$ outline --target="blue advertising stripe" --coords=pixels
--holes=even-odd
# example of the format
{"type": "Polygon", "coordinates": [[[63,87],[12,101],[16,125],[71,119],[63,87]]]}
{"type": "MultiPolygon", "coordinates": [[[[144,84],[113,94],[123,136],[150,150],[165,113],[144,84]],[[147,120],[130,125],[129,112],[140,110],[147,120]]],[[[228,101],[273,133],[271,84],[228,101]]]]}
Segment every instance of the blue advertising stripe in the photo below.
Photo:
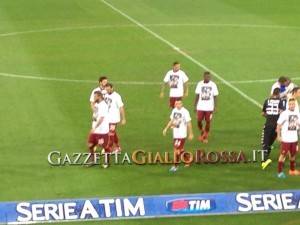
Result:
{"type": "Polygon", "coordinates": [[[196,194],[172,195],[124,197],[83,199],[65,200],[53,200],[25,202],[12,202],[0,203],[0,223],[17,224],[44,222],[54,222],[63,221],[86,220],[121,219],[161,217],[192,216],[246,213],[269,212],[300,211],[300,190],[287,190],[285,191],[272,191],[254,192],[232,193],[218,193],[196,194]]]}

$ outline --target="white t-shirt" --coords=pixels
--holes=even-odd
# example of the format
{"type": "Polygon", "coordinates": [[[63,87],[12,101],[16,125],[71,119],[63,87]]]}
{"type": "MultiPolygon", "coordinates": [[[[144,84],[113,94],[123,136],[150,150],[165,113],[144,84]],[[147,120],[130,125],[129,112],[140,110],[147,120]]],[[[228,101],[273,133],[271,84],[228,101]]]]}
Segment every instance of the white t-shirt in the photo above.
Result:
{"type": "Polygon", "coordinates": [[[101,89],[100,87],[96,87],[98,88],[95,88],[92,92],[90,96],[90,102],[94,102],[94,92],[96,91],[100,91],[102,93],[103,97],[104,98],[107,92],[106,93],[106,89],[101,89]]]}
{"type": "Polygon", "coordinates": [[[204,83],[204,82],[202,79],[197,85],[195,92],[198,96],[199,94],[199,99],[197,105],[197,110],[206,111],[213,111],[214,109],[214,96],[216,96],[219,94],[218,89],[216,85],[213,81],[209,81],[208,83],[204,83]]]}
{"type": "Polygon", "coordinates": [[[94,133],[99,134],[107,134],[109,131],[108,111],[108,107],[104,100],[99,103],[95,103],[94,106],[93,119],[92,128],[94,128],[97,122],[102,117],[104,117],[104,119],[101,124],[97,127],[94,133]]]}
{"type": "Polygon", "coordinates": [[[170,92],[169,96],[172,97],[182,97],[184,93],[184,83],[186,83],[189,79],[185,73],[181,70],[174,72],[173,70],[169,70],[163,80],[164,83],[169,83],[170,88],[170,92]]]}
{"type": "Polygon", "coordinates": [[[109,122],[110,123],[118,123],[121,121],[120,112],[120,108],[124,106],[124,104],[122,101],[121,97],[118,93],[114,91],[113,93],[109,94],[107,93],[105,96],[105,102],[106,102],[108,106],[109,116],[108,114],[109,122]]]}
{"type": "Polygon", "coordinates": [[[187,136],[187,122],[191,121],[191,118],[189,113],[188,110],[183,107],[180,109],[174,108],[170,116],[170,119],[173,120],[173,137],[174,139],[179,138],[186,138],[187,136]]]}
{"type": "Polygon", "coordinates": [[[287,109],[281,113],[277,122],[277,124],[282,125],[281,133],[282,141],[285,142],[290,143],[299,141],[298,140],[298,134],[297,130],[299,130],[300,120],[300,116],[299,112],[293,111],[291,111],[287,109]]]}

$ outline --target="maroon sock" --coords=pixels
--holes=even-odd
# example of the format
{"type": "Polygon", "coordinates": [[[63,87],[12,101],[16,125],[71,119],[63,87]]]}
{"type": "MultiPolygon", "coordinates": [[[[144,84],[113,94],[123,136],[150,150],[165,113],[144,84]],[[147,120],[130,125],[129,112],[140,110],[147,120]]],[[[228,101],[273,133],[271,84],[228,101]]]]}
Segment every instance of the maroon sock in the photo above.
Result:
{"type": "Polygon", "coordinates": [[[89,151],[91,155],[91,159],[93,162],[94,158],[94,149],[95,145],[94,145],[90,147],[89,146],[89,151]]]}
{"type": "Polygon", "coordinates": [[[290,160],[290,170],[294,171],[295,169],[295,160],[290,160]]]}
{"type": "Polygon", "coordinates": [[[177,154],[177,152],[174,152],[175,156],[174,155],[175,161],[174,166],[177,166],[179,164],[180,160],[180,154],[177,154]]]}
{"type": "Polygon", "coordinates": [[[283,171],[284,163],[284,162],[279,161],[278,164],[278,173],[281,173],[283,171]]]}
{"type": "Polygon", "coordinates": [[[202,130],[203,127],[202,126],[202,121],[198,121],[198,127],[200,131],[200,133],[204,132],[202,130]]]}
{"type": "Polygon", "coordinates": [[[205,134],[206,132],[208,134],[210,130],[210,122],[206,122],[205,130],[205,134]]]}

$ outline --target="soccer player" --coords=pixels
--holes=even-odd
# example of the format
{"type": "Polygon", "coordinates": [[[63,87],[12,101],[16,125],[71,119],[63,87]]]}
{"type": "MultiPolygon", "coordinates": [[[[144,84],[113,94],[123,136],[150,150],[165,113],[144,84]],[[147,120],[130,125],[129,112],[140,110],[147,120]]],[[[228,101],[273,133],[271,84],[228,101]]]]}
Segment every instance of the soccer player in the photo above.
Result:
{"type": "MultiPolygon", "coordinates": [[[[271,96],[275,88],[279,88],[280,89],[280,93],[284,93],[286,91],[287,81],[287,77],[283,76],[280,76],[276,82],[272,85],[270,95],[271,96]]],[[[281,94],[280,98],[284,97],[285,94],[281,94]]]]}
{"type": "Polygon", "coordinates": [[[115,147],[114,152],[120,152],[121,148],[119,143],[119,139],[117,133],[117,126],[119,122],[123,125],[127,123],[126,122],[124,104],[120,95],[115,91],[114,92],[113,84],[111,83],[106,83],[105,88],[107,93],[105,96],[105,102],[106,102],[108,106],[109,116],[108,114],[109,122],[109,148],[112,149],[115,143],[115,147]]]}
{"type": "Polygon", "coordinates": [[[300,122],[300,113],[295,111],[295,99],[288,99],[288,109],[281,113],[277,122],[277,138],[280,143],[281,141],[281,152],[278,161],[278,172],[277,176],[282,179],[286,177],[283,171],[285,157],[289,152],[289,158],[290,166],[289,175],[300,175],[300,172],[295,168],[296,164],[295,161],[296,155],[298,151],[298,135],[297,130],[299,130],[300,122]]]}
{"type": "MultiPolygon", "coordinates": [[[[174,148],[175,160],[174,165],[170,168],[169,172],[174,172],[178,170],[178,163],[181,155],[184,154],[184,145],[187,134],[189,140],[192,140],[194,136],[193,133],[191,119],[190,115],[187,109],[183,107],[183,104],[181,99],[177,99],[175,102],[175,107],[172,111],[171,115],[170,116],[170,120],[167,125],[164,129],[163,131],[163,135],[165,136],[169,128],[173,128],[173,134],[174,148]]],[[[184,166],[188,167],[190,165],[189,163],[184,166]]]]}
{"type": "Polygon", "coordinates": [[[90,105],[92,112],[94,109],[94,92],[96,91],[100,91],[102,93],[103,97],[105,97],[106,91],[105,86],[108,81],[108,78],[105,76],[100,76],[99,79],[99,86],[93,90],[90,96],[90,105]]]}
{"type": "Polygon", "coordinates": [[[210,129],[210,125],[212,120],[212,116],[217,112],[217,97],[219,93],[218,90],[217,85],[212,81],[211,80],[211,74],[209,71],[205,71],[204,74],[204,79],[198,83],[196,89],[195,93],[196,93],[194,105],[195,109],[195,112],[197,112],[198,127],[200,131],[200,136],[197,138],[204,143],[208,143],[208,137],[210,129]],[[202,122],[205,118],[206,124],[204,131],[203,129],[202,122]]]}
{"type": "Polygon", "coordinates": [[[279,88],[275,88],[272,95],[269,99],[265,100],[262,110],[262,115],[267,118],[264,126],[263,128],[261,140],[262,148],[264,150],[264,160],[261,165],[263,170],[264,169],[273,161],[269,158],[269,156],[272,148],[272,144],[273,144],[277,136],[276,127],[277,129],[277,121],[281,112],[283,111],[283,103],[281,99],[280,101],[280,90],[279,88]]]}
{"type": "Polygon", "coordinates": [[[300,87],[294,87],[290,95],[287,96],[287,100],[288,99],[292,98],[295,99],[295,110],[296,112],[300,112],[298,100],[300,97],[300,87]]]}
{"type": "Polygon", "coordinates": [[[161,99],[162,98],[164,97],[164,93],[168,83],[170,87],[169,97],[170,95],[169,102],[169,106],[174,109],[174,104],[176,99],[182,99],[183,96],[188,96],[188,82],[189,78],[187,76],[184,71],[181,70],[181,67],[179,62],[174,62],[173,65],[172,70],[168,71],[163,80],[164,81],[160,95],[161,99]]]}
{"type": "Polygon", "coordinates": [[[280,76],[282,77],[279,77],[278,81],[273,84],[271,90],[271,96],[275,88],[280,88],[280,98],[283,102],[284,106],[284,111],[286,108],[287,96],[290,95],[294,87],[296,87],[297,86],[293,83],[292,83],[290,78],[284,76],[280,76]]]}
{"type": "Polygon", "coordinates": [[[95,91],[94,94],[94,106],[93,117],[92,128],[89,135],[88,141],[88,145],[89,151],[91,154],[92,164],[91,162],[90,166],[94,165],[94,148],[98,146],[100,146],[105,149],[105,152],[109,152],[108,145],[108,141],[109,135],[108,137],[109,130],[108,109],[108,107],[104,100],[102,93],[99,91],[95,91]]]}

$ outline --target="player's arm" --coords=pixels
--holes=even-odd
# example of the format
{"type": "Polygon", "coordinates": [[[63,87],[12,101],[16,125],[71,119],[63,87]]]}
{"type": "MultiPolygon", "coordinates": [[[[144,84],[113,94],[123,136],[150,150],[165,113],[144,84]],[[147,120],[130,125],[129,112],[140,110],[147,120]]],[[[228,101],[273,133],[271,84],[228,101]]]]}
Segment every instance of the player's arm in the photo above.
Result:
{"type": "Polygon", "coordinates": [[[93,112],[94,108],[95,101],[91,101],[90,104],[91,109],[93,112]]]}
{"type": "Polygon", "coordinates": [[[192,124],[190,120],[189,122],[187,122],[188,135],[188,139],[191,140],[194,138],[192,126],[192,124]]]}
{"type": "Polygon", "coordinates": [[[197,112],[197,106],[199,99],[199,94],[196,94],[194,104],[194,112],[197,112]]]}
{"type": "Polygon", "coordinates": [[[95,102],[94,97],[94,92],[92,92],[90,96],[90,107],[92,111],[94,110],[94,106],[95,102]]]}
{"type": "Polygon", "coordinates": [[[266,111],[267,105],[267,101],[265,101],[263,105],[262,112],[262,116],[265,117],[267,116],[266,111]]]}
{"type": "Polygon", "coordinates": [[[125,110],[124,107],[120,107],[121,124],[123,125],[126,124],[125,110]]]}
{"type": "Polygon", "coordinates": [[[167,130],[173,126],[173,120],[170,120],[167,125],[164,129],[163,132],[164,137],[165,136],[167,132],[167,130]]]}
{"type": "Polygon", "coordinates": [[[276,133],[277,131],[277,140],[280,142],[282,142],[281,132],[282,126],[281,124],[277,124],[276,133]]]}
{"type": "Polygon", "coordinates": [[[279,105],[279,113],[281,114],[284,110],[284,105],[282,100],[280,100],[279,105]]]}
{"type": "Polygon", "coordinates": [[[164,97],[164,93],[167,86],[167,84],[168,83],[164,82],[161,90],[160,97],[163,98],[164,97]]]}
{"type": "Polygon", "coordinates": [[[184,88],[185,92],[184,91],[184,96],[187,97],[189,92],[189,88],[188,90],[189,86],[189,85],[187,80],[184,84],[184,88]]]}
{"type": "Polygon", "coordinates": [[[215,96],[213,97],[214,101],[214,108],[213,112],[214,114],[217,113],[217,107],[218,101],[217,100],[217,96],[215,96]]]}
{"type": "Polygon", "coordinates": [[[100,126],[104,119],[104,117],[100,117],[100,118],[95,125],[91,130],[90,133],[94,133],[96,129],[96,128],[100,126]]]}
{"type": "MultiPolygon", "coordinates": [[[[268,103],[268,99],[266,100],[265,101],[262,108],[261,113],[261,114],[263,117],[267,117],[267,111],[268,103]]],[[[281,100],[279,103],[282,102],[281,100]]],[[[280,107],[280,104],[279,105],[280,107]]]]}

